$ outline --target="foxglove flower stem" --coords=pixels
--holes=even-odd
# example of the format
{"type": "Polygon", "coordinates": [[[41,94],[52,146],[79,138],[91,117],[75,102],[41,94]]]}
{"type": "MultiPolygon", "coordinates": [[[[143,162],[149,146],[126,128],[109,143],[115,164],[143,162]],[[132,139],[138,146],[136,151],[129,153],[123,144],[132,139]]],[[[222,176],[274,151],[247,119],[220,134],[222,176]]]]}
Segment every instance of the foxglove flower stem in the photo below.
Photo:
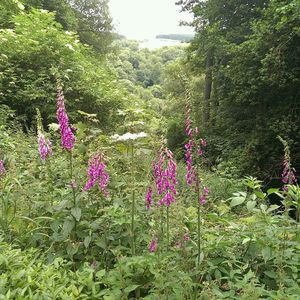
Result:
{"type": "Polygon", "coordinates": [[[75,208],[76,206],[76,202],[75,185],[75,181],[73,177],[73,156],[72,151],[69,151],[69,155],[70,171],[70,177],[71,181],[70,182],[72,183],[70,183],[73,194],[73,204],[75,208]]]}
{"type": "MultiPolygon", "coordinates": [[[[72,191],[73,201],[73,208],[76,208],[77,204],[76,203],[76,199],[75,188],[74,184],[75,180],[73,178],[73,157],[72,150],[70,150],[69,153],[69,157],[70,175],[70,182],[72,191]]],[[[74,223],[74,237],[76,241],[77,235],[77,221],[75,217],[73,215],[74,223]]]]}
{"type": "Polygon", "coordinates": [[[200,190],[200,184],[198,175],[198,171],[197,173],[197,177],[196,182],[198,204],[197,215],[197,244],[198,252],[197,263],[199,269],[200,264],[201,246],[201,204],[200,197],[201,199],[200,190]]]}
{"type": "Polygon", "coordinates": [[[167,211],[167,222],[166,220],[167,224],[167,247],[166,247],[168,252],[169,248],[170,240],[169,223],[169,207],[168,205],[166,209],[167,211]]]}

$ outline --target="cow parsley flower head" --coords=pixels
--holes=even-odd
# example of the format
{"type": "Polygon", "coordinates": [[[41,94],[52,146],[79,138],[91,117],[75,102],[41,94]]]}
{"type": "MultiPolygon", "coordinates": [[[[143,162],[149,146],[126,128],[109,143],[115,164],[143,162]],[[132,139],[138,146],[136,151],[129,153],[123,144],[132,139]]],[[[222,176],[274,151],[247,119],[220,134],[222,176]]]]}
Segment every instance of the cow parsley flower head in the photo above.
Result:
{"type": "Polygon", "coordinates": [[[116,134],[111,137],[114,141],[122,141],[135,140],[141,138],[147,137],[149,135],[145,132],[133,133],[128,132],[124,134],[120,136],[121,135],[116,134]]]}

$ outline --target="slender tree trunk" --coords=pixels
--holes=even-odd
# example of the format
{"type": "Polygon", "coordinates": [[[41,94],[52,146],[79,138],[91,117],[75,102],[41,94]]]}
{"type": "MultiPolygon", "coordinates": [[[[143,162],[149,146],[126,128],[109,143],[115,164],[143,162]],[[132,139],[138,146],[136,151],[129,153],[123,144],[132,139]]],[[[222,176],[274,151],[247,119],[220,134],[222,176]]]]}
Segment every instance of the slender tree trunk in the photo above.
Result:
{"type": "Polygon", "coordinates": [[[223,63],[223,62],[221,59],[217,64],[217,65],[214,63],[216,67],[216,72],[215,76],[213,80],[212,87],[212,92],[210,110],[210,124],[212,127],[216,126],[218,120],[219,106],[219,97],[220,99],[219,91],[221,80],[221,72],[220,70],[223,63]]]}
{"type": "Polygon", "coordinates": [[[203,117],[203,126],[204,128],[208,128],[209,121],[210,117],[210,105],[212,86],[212,75],[213,55],[212,50],[211,48],[207,50],[206,63],[205,81],[204,92],[204,98],[203,117]]]}

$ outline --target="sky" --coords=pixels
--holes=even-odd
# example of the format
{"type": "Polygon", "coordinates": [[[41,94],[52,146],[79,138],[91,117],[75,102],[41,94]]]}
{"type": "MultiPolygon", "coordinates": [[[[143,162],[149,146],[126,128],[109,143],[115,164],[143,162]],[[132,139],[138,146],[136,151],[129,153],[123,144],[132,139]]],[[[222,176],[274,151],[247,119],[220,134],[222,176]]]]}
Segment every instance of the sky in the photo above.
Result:
{"type": "Polygon", "coordinates": [[[143,39],[152,38],[159,34],[186,33],[193,33],[193,29],[189,27],[183,27],[178,25],[181,20],[188,21],[192,20],[192,16],[186,13],[179,13],[180,7],[175,4],[176,0],[109,0],[110,11],[113,18],[114,25],[117,32],[131,39],[143,39]]]}

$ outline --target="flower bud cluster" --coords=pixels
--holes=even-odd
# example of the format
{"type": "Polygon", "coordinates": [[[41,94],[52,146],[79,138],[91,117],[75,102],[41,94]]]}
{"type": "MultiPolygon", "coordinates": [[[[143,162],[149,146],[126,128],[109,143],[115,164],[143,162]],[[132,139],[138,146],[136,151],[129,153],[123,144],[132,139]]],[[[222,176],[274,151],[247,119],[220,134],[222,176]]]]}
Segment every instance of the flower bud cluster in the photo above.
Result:
{"type": "Polygon", "coordinates": [[[6,172],[5,166],[4,165],[4,161],[2,160],[0,160],[0,178],[2,175],[3,177],[6,172]]]}
{"type": "Polygon", "coordinates": [[[75,139],[75,137],[69,124],[69,120],[65,108],[63,91],[61,87],[58,87],[57,90],[57,118],[59,123],[61,136],[61,143],[62,147],[69,151],[74,147],[75,139]]]}
{"type": "Polygon", "coordinates": [[[149,210],[151,208],[152,204],[152,200],[153,192],[151,187],[148,187],[145,199],[146,201],[146,209],[149,210]]]}
{"type": "Polygon", "coordinates": [[[165,146],[164,142],[159,152],[159,158],[157,162],[153,161],[153,174],[155,182],[157,194],[162,198],[158,202],[159,207],[164,204],[169,207],[175,200],[175,196],[177,193],[176,189],[177,183],[176,176],[177,166],[175,162],[173,157],[173,153],[165,146]]]}
{"type": "Polygon", "coordinates": [[[284,159],[283,165],[283,169],[284,167],[281,177],[282,175],[282,182],[286,184],[296,184],[297,180],[296,176],[295,175],[295,169],[291,167],[290,163],[288,159],[284,159]]]}
{"type": "Polygon", "coordinates": [[[85,191],[89,190],[90,189],[98,182],[100,187],[103,192],[105,196],[108,196],[108,192],[106,191],[106,187],[108,183],[109,177],[108,173],[105,171],[106,167],[106,165],[104,162],[104,156],[102,153],[98,153],[93,156],[89,161],[87,174],[89,178],[88,181],[83,189],[85,191]]]}

